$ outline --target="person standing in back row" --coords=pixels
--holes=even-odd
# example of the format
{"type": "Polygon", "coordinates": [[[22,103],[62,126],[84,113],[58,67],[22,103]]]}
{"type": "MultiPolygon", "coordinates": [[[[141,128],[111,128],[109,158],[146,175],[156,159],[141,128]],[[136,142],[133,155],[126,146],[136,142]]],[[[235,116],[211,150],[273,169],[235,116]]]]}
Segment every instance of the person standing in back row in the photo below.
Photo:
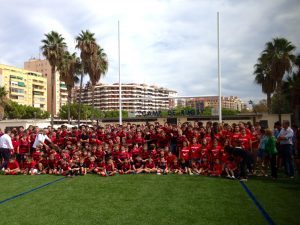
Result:
{"type": "Polygon", "coordinates": [[[291,178],[294,178],[294,168],[292,156],[293,154],[293,143],[292,139],[294,135],[294,134],[293,130],[288,126],[290,125],[289,121],[284,121],[283,123],[283,127],[280,131],[278,135],[277,139],[280,143],[280,147],[283,153],[283,157],[285,169],[287,176],[291,178]]]}
{"type": "Polygon", "coordinates": [[[46,143],[45,142],[46,140],[51,143],[52,143],[52,142],[48,136],[47,137],[48,129],[46,128],[44,128],[42,132],[37,135],[33,144],[31,151],[32,151],[31,153],[35,152],[37,147],[41,145],[44,145],[42,146],[47,147],[46,143]]]}
{"type": "Polygon", "coordinates": [[[271,171],[271,175],[273,179],[277,179],[277,171],[276,160],[276,156],[278,152],[276,146],[276,140],[271,129],[266,129],[265,133],[267,138],[266,141],[265,146],[265,150],[268,155],[269,161],[270,159],[271,171]]]}
{"type": "MultiPolygon", "coordinates": [[[[0,137],[0,158],[2,158],[4,163],[0,164],[0,169],[1,171],[4,167],[6,170],[7,166],[7,165],[11,156],[10,150],[14,149],[12,143],[12,141],[10,135],[11,131],[9,129],[5,129],[5,133],[0,137]]],[[[1,159],[0,162],[1,163],[1,159]]]]}

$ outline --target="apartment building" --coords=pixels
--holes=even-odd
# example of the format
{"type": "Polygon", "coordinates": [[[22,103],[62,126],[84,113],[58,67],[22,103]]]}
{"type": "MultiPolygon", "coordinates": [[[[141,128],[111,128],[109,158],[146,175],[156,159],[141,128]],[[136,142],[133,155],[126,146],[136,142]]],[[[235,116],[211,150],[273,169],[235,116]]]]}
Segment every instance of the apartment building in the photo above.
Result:
{"type": "MultiPolygon", "coordinates": [[[[193,107],[194,108],[208,107],[215,108],[215,109],[218,108],[219,101],[219,97],[217,96],[209,96],[207,97],[202,97],[192,98],[186,99],[185,104],[185,106],[193,107]]],[[[223,96],[221,98],[222,108],[230,109],[235,110],[241,111],[245,106],[245,105],[239,97],[235,96],[231,96],[227,97],[223,96]]]]}
{"type": "Polygon", "coordinates": [[[47,79],[47,87],[48,92],[47,97],[48,106],[47,111],[51,113],[51,102],[55,100],[56,104],[54,104],[54,114],[57,115],[61,107],[62,106],[67,103],[67,90],[66,86],[64,82],[60,81],[60,77],[58,72],[56,72],[55,81],[54,92],[54,96],[52,100],[52,96],[51,93],[52,87],[51,72],[51,67],[47,59],[38,59],[32,58],[25,62],[24,63],[24,68],[29,70],[38,72],[43,74],[47,79]]]}
{"type": "MultiPolygon", "coordinates": [[[[133,112],[141,112],[154,111],[164,109],[168,109],[175,106],[176,102],[173,100],[167,99],[150,99],[156,97],[165,97],[176,96],[177,92],[169,89],[152,85],[132,83],[128,83],[126,84],[122,84],[122,98],[150,98],[148,99],[128,99],[122,101],[122,109],[126,111],[133,112]]],[[[100,84],[96,85],[95,90],[95,107],[100,109],[104,111],[115,110],[119,110],[119,86],[118,82],[113,84],[100,84]]],[[[92,93],[90,85],[86,85],[82,91],[81,98],[83,104],[92,105],[92,93]]],[[[79,97],[79,89],[77,88],[74,92],[74,97],[78,103],[79,97]]]]}
{"type": "Polygon", "coordinates": [[[0,64],[0,86],[4,86],[8,92],[8,98],[20,104],[25,105],[29,105],[35,107],[41,108],[43,110],[47,110],[47,78],[42,75],[42,73],[36,72],[31,71],[18,68],[11,66],[0,64]]]}

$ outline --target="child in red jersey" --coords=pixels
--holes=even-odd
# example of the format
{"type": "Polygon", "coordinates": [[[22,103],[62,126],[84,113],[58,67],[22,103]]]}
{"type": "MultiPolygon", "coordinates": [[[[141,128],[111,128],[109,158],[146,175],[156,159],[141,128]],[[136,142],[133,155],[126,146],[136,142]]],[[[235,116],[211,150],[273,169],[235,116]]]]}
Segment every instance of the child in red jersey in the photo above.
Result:
{"type": "Polygon", "coordinates": [[[96,167],[94,170],[94,172],[98,174],[98,175],[105,176],[106,176],[106,164],[104,159],[100,160],[102,161],[97,162],[96,167]]]}
{"type": "Polygon", "coordinates": [[[19,155],[19,151],[20,143],[19,135],[16,135],[13,140],[13,137],[12,140],[12,144],[14,148],[14,152],[12,153],[16,156],[16,160],[18,155],[19,155]]]}
{"type": "Polygon", "coordinates": [[[181,174],[183,173],[177,158],[176,157],[172,163],[171,162],[169,169],[170,167],[170,172],[174,174],[181,174]]]}
{"type": "Polygon", "coordinates": [[[214,138],[213,145],[210,151],[211,153],[211,162],[214,162],[216,159],[220,159],[221,155],[221,146],[218,145],[218,141],[219,140],[215,139],[214,138]]]}
{"type": "Polygon", "coordinates": [[[207,158],[205,157],[204,157],[201,162],[199,166],[199,174],[204,175],[208,175],[210,172],[210,165],[207,158]]]}
{"type": "Polygon", "coordinates": [[[131,152],[133,158],[135,158],[139,155],[140,157],[141,153],[141,149],[137,143],[136,142],[133,146],[133,148],[131,152]]]}
{"type": "Polygon", "coordinates": [[[200,156],[200,164],[203,160],[203,158],[209,158],[210,156],[210,148],[208,146],[207,140],[204,138],[203,138],[201,143],[200,156]]]}
{"type": "Polygon", "coordinates": [[[222,164],[221,164],[219,159],[217,158],[216,158],[214,163],[212,167],[212,171],[210,172],[211,176],[218,176],[220,177],[222,173],[222,168],[223,168],[222,164]]]}
{"type": "Polygon", "coordinates": [[[107,161],[106,168],[106,172],[107,176],[113,176],[117,173],[114,163],[112,159],[110,159],[107,161]]]}
{"type": "Polygon", "coordinates": [[[88,166],[87,173],[94,173],[95,171],[94,170],[96,167],[95,157],[89,157],[89,161],[88,166]]]}
{"type": "Polygon", "coordinates": [[[187,168],[188,166],[189,168],[190,154],[190,147],[189,149],[188,144],[185,140],[183,143],[183,146],[180,152],[180,158],[184,160],[187,168]]]}
{"type": "Polygon", "coordinates": [[[227,160],[224,166],[225,170],[226,173],[228,178],[233,179],[235,179],[235,171],[237,168],[237,166],[235,162],[233,157],[232,156],[228,156],[227,160]]]}
{"type": "Polygon", "coordinates": [[[33,160],[30,156],[28,156],[23,164],[23,166],[21,170],[21,173],[25,175],[34,175],[38,173],[38,171],[36,167],[37,166],[37,162],[33,160]]]}
{"type": "Polygon", "coordinates": [[[145,139],[142,137],[142,133],[141,132],[137,132],[137,136],[134,141],[136,142],[134,143],[137,143],[139,145],[143,145],[145,143],[145,139]]]}
{"type": "Polygon", "coordinates": [[[190,168],[191,172],[190,175],[198,175],[200,174],[199,163],[195,160],[192,159],[191,161],[191,165],[190,168]]]}
{"type": "Polygon", "coordinates": [[[125,146],[121,146],[121,150],[118,156],[118,164],[121,165],[122,165],[125,160],[125,159],[130,160],[130,155],[126,150],[125,146]]]}
{"type": "Polygon", "coordinates": [[[160,174],[167,175],[169,171],[166,159],[163,157],[161,157],[158,162],[157,165],[157,175],[162,175],[160,174]]]}
{"type": "Polygon", "coordinates": [[[27,134],[23,134],[20,140],[19,153],[18,157],[17,155],[17,159],[20,165],[21,164],[23,163],[25,159],[24,158],[25,155],[30,153],[30,143],[27,136],[25,135],[27,134]]]}
{"type": "Polygon", "coordinates": [[[4,171],[4,175],[16,175],[20,173],[20,167],[18,162],[17,161],[13,156],[9,161],[7,165],[7,167],[4,171]]]}
{"type": "Polygon", "coordinates": [[[146,144],[144,144],[141,151],[141,156],[143,160],[145,160],[149,158],[150,154],[148,150],[148,145],[146,144]]]}
{"type": "Polygon", "coordinates": [[[51,154],[49,157],[48,163],[49,169],[48,173],[51,174],[58,174],[59,170],[58,172],[58,160],[56,159],[54,154],[51,154]]]}
{"type": "Polygon", "coordinates": [[[60,164],[59,167],[59,174],[65,176],[69,175],[69,171],[71,170],[71,167],[68,161],[63,159],[62,159],[60,164]]]}
{"type": "Polygon", "coordinates": [[[175,155],[170,151],[169,151],[166,158],[168,167],[170,167],[170,165],[175,161],[173,160],[177,159],[176,155],[175,155]]]}
{"type": "Polygon", "coordinates": [[[192,138],[192,142],[190,146],[189,145],[190,151],[190,155],[192,160],[198,161],[200,160],[200,156],[201,144],[200,145],[197,141],[197,139],[198,138],[194,137],[192,138]]]}
{"type": "Polygon", "coordinates": [[[132,166],[135,173],[138,174],[143,172],[144,170],[144,166],[142,158],[138,155],[133,162],[133,166],[132,166]]]}
{"type": "Polygon", "coordinates": [[[241,128],[237,125],[235,125],[234,128],[234,130],[232,134],[231,133],[230,141],[230,145],[234,147],[236,146],[234,146],[237,140],[239,140],[241,134],[240,129],[241,128]]]}
{"type": "Polygon", "coordinates": [[[119,170],[119,174],[130,174],[134,173],[134,169],[133,171],[132,166],[127,158],[126,157],[122,163],[121,169],[119,170]]]}
{"type": "Polygon", "coordinates": [[[87,174],[87,168],[84,162],[84,158],[80,158],[79,161],[79,175],[82,175],[83,176],[87,174]]]}
{"type": "Polygon", "coordinates": [[[99,162],[105,159],[105,151],[103,151],[103,149],[102,145],[98,145],[97,148],[96,153],[95,151],[95,156],[98,162],[99,162]]]}
{"type": "Polygon", "coordinates": [[[157,171],[156,166],[152,158],[150,156],[145,164],[144,172],[147,173],[156,173],[157,171]]]}
{"type": "Polygon", "coordinates": [[[38,161],[38,169],[41,174],[45,174],[47,173],[49,169],[47,157],[45,155],[41,155],[39,160],[38,161]]]}

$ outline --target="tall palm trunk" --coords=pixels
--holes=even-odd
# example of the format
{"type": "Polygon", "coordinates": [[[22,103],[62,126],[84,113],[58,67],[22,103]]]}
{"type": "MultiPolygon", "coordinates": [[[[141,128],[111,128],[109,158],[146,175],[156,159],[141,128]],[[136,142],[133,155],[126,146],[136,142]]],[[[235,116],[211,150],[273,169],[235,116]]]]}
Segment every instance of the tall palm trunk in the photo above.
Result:
{"type": "Polygon", "coordinates": [[[94,94],[95,90],[95,86],[93,84],[92,86],[92,111],[93,109],[92,114],[92,123],[94,121],[95,117],[94,110],[95,112],[95,104],[94,106],[95,102],[94,98],[95,92],[94,94]]]}
{"type": "Polygon", "coordinates": [[[79,98],[78,113],[78,128],[80,125],[81,110],[81,96],[82,92],[83,80],[83,73],[81,74],[80,83],[79,98]]]}
{"type": "Polygon", "coordinates": [[[267,105],[268,113],[272,112],[271,111],[271,93],[267,93],[267,105]]]}
{"type": "Polygon", "coordinates": [[[71,97],[72,89],[70,88],[68,88],[68,124],[71,124],[71,117],[70,119],[71,115],[70,111],[71,103],[71,97]]]}
{"type": "Polygon", "coordinates": [[[55,79],[55,66],[52,66],[51,69],[51,85],[52,83],[51,88],[51,100],[52,98],[51,105],[51,125],[53,128],[54,122],[54,104],[56,104],[56,102],[54,96],[55,79]]]}
{"type": "MultiPolygon", "coordinates": [[[[277,91],[279,100],[279,103],[282,103],[282,81],[280,81],[282,80],[278,81],[277,91]]],[[[279,109],[278,116],[278,120],[281,124],[282,120],[282,113],[281,106],[279,106],[278,109],[279,109]]]]}

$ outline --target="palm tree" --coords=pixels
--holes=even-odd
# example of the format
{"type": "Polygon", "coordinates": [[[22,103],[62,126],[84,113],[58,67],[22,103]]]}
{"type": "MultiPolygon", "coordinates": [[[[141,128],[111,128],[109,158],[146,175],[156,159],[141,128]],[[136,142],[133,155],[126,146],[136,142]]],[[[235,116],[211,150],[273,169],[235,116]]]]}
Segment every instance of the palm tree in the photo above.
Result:
{"type": "Polygon", "coordinates": [[[92,91],[92,107],[94,110],[94,102],[95,104],[94,93],[95,87],[100,78],[106,74],[108,67],[108,63],[107,56],[103,49],[99,46],[97,46],[97,51],[95,55],[93,55],[92,59],[91,70],[89,75],[91,83],[92,91]]]}
{"type": "Polygon", "coordinates": [[[274,92],[276,88],[276,83],[274,79],[272,78],[271,74],[271,70],[269,65],[267,64],[266,59],[264,55],[263,55],[258,59],[258,63],[253,67],[255,68],[254,72],[255,78],[255,82],[260,85],[261,85],[262,89],[263,90],[261,91],[267,95],[267,104],[268,112],[270,112],[271,106],[271,94],[274,93],[274,92]]]}
{"type": "Polygon", "coordinates": [[[81,53],[80,52],[80,57],[82,61],[83,73],[81,74],[80,83],[79,99],[78,112],[78,127],[80,123],[81,101],[81,95],[82,91],[83,79],[84,74],[90,74],[93,54],[97,53],[97,45],[96,40],[94,36],[94,33],[89,32],[91,31],[85,30],[87,31],[81,31],[81,32],[76,38],[76,48],[80,49],[81,53]]]}
{"type": "Polygon", "coordinates": [[[0,119],[3,119],[4,115],[4,110],[6,103],[7,105],[7,99],[8,101],[7,96],[8,92],[6,90],[4,86],[2,87],[0,87],[0,119]]]}
{"type": "MultiPolygon", "coordinates": [[[[108,64],[107,57],[104,51],[101,47],[97,45],[96,40],[94,36],[94,33],[89,32],[91,31],[85,30],[87,31],[81,31],[81,33],[76,38],[77,43],[76,48],[79,48],[81,50],[81,54],[80,54],[82,61],[84,73],[88,74],[91,82],[92,92],[92,107],[94,110],[94,92],[95,86],[102,76],[107,72],[108,64]]],[[[81,84],[80,93],[79,106],[80,108],[81,100],[81,94],[82,86],[81,84]]],[[[79,121],[80,119],[80,112],[78,113],[79,117],[79,121]]]]}
{"type": "Polygon", "coordinates": [[[300,114],[300,55],[298,55],[295,61],[296,70],[292,75],[288,76],[286,80],[284,81],[283,82],[282,87],[282,91],[287,101],[289,101],[294,111],[295,120],[296,124],[299,124],[300,120],[299,116],[300,114]]]}
{"type": "Polygon", "coordinates": [[[285,73],[291,71],[293,62],[295,61],[295,55],[291,53],[295,50],[295,46],[285,38],[274,38],[271,42],[267,42],[265,50],[263,52],[266,56],[270,66],[271,66],[271,75],[276,82],[277,84],[277,88],[281,89],[281,83],[285,73]]]}
{"type": "Polygon", "coordinates": [[[62,35],[54,31],[49,32],[51,33],[45,34],[46,38],[42,40],[43,46],[41,47],[42,53],[46,58],[49,62],[51,67],[51,100],[52,98],[51,107],[51,124],[53,127],[54,109],[54,103],[55,105],[54,97],[55,77],[55,73],[57,69],[57,67],[60,63],[61,61],[66,48],[67,48],[66,44],[62,35]]]}
{"type": "Polygon", "coordinates": [[[76,55],[76,53],[71,54],[67,51],[66,51],[61,62],[58,67],[58,69],[60,72],[60,77],[61,81],[65,82],[68,94],[68,122],[70,125],[70,107],[72,95],[72,89],[74,88],[75,84],[79,82],[79,79],[77,75],[81,72],[81,64],[80,60],[76,55]]]}

